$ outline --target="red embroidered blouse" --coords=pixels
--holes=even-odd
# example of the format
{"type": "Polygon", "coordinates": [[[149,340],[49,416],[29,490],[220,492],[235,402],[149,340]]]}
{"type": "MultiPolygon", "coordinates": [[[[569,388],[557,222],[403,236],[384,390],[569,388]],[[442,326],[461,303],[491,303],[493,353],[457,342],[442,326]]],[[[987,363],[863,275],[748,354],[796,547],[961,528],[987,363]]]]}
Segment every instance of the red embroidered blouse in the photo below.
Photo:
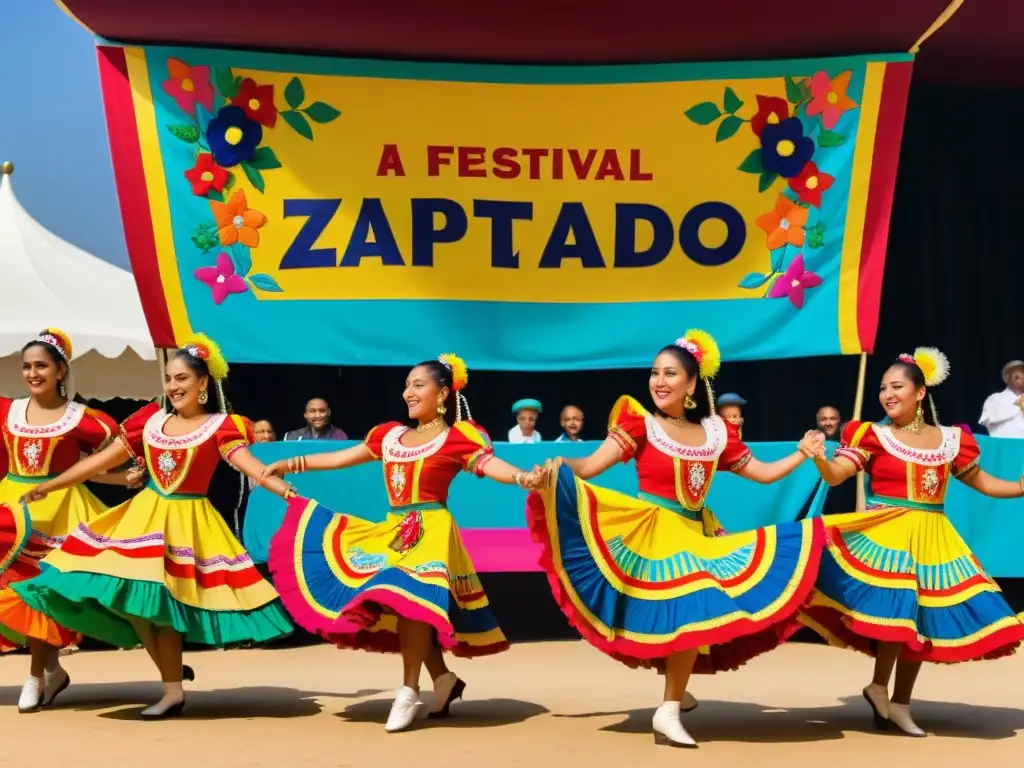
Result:
{"type": "Polygon", "coordinates": [[[385,483],[391,507],[430,502],[445,504],[449,487],[460,471],[468,471],[482,477],[484,465],[493,457],[493,448],[489,437],[483,429],[471,422],[460,421],[425,444],[413,447],[402,445],[401,438],[411,430],[398,422],[385,423],[373,428],[366,436],[365,443],[374,457],[382,460],[385,483]]]}
{"type": "Polygon", "coordinates": [[[845,426],[835,457],[847,459],[860,471],[866,471],[870,476],[870,487],[872,495],[929,504],[943,504],[950,476],[961,477],[980,463],[980,449],[974,437],[957,427],[941,427],[942,441],[938,448],[927,450],[912,448],[898,440],[891,426],[855,421],[845,426]]]}
{"type": "Polygon", "coordinates": [[[619,444],[624,462],[634,457],[640,492],[675,501],[688,510],[699,511],[703,506],[715,472],[719,469],[736,472],[749,462],[752,453],[739,437],[737,428],[715,415],[701,421],[707,438],[702,446],[687,446],[672,440],[653,416],[631,397],[623,396],[616,403],[609,418],[609,436],[619,444]]]}
{"type": "Polygon", "coordinates": [[[233,452],[251,444],[254,440],[251,421],[236,415],[212,414],[200,427],[185,435],[170,437],[163,432],[164,425],[171,415],[154,403],[144,407],[123,422],[120,429],[120,439],[130,454],[144,459],[152,482],[160,493],[205,496],[219,460],[229,461],[233,452]]]}
{"type": "Polygon", "coordinates": [[[42,477],[60,474],[72,466],[80,459],[82,452],[91,452],[103,445],[117,434],[117,423],[104,413],[74,401],[69,401],[62,417],[53,424],[39,426],[27,424],[26,413],[29,400],[25,398],[14,400],[0,397],[0,432],[4,445],[3,458],[0,462],[1,468],[13,475],[25,477],[42,477]]]}

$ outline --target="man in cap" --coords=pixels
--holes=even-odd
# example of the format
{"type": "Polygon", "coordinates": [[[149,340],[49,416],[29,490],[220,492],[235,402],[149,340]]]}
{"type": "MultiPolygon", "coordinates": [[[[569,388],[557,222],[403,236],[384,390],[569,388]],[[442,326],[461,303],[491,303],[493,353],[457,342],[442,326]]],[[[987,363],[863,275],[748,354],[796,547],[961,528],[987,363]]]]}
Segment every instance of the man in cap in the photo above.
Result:
{"type": "Polygon", "coordinates": [[[716,408],[719,415],[726,421],[736,426],[742,437],[742,429],[744,422],[744,418],[742,413],[742,409],[748,402],[738,394],[729,392],[721,395],[716,399],[716,408]]]}
{"type": "Polygon", "coordinates": [[[1003,367],[1002,378],[1007,387],[1003,391],[991,395],[985,401],[979,423],[986,427],[991,437],[1016,438],[1024,438],[1024,374],[1024,361],[1018,359],[1008,363],[1003,367]]]}
{"type": "Polygon", "coordinates": [[[537,443],[543,440],[536,428],[537,419],[542,410],[542,405],[537,399],[525,398],[515,402],[512,407],[512,412],[518,422],[509,432],[508,439],[510,443],[537,443]]]}

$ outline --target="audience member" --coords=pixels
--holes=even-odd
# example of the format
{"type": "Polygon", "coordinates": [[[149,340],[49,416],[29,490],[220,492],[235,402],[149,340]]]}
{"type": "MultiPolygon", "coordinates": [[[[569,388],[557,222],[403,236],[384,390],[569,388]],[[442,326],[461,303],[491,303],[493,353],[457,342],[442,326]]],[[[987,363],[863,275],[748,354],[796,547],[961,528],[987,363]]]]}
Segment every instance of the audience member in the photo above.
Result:
{"type": "Polygon", "coordinates": [[[260,420],[253,423],[254,439],[255,443],[272,442],[277,442],[277,435],[271,423],[266,420],[260,420]]]}
{"type": "Polygon", "coordinates": [[[536,428],[537,419],[542,410],[541,404],[538,400],[526,398],[515,402],[512,407],[512,413],[516,416],[517,424],[508,432],[508,442],[513,443],[537,443],[542,441],[542,437],[536,428]]]}
{"type": "Polygon", "coordinates": [[[833,441],[839,441],[841,434],[841,416],[839,410],[832,406],[827,405],[820,408],[816,414],[817,427],[825,436],[826,440],[833,441]]]}
{"type": "Polygon", "coordinates": [[[1007,438],[1024,438],[1024,384],[1024,360],[1013,360],[1005,365],[1002,372],[1002,378],[1007,387],[1002,391],[989,396],[985,401],[979,423],[988,429],[989,436],[1007,438]]]}
{"type": "Polygon", "coordinates": [[[347,440],[347,434],[341,429],[331,424],[331,410],[327,402],[321,398],[313,398],[308,401],[305,408],[304,416],[306,423],[306,428],[290,431],[285,434],[284,441],[319,440],[347,440]]]}
{"type": "Polygon", "coordinates": [[[568,405],[563,408],[560,417],[560,423],[563,429],[563,433],[556,440],[556,442],[577,441],[581,440],[580,434],[584,424],[584,414],[582,410],[574,405],[568,405]]]}
{"type": "Polygon", "coordinates": [[[716,407],[719,415],[726,421],[736,426],[742,435],[742,429],[744,422],[744,418],[742,413],[742,409],[748,402],[737,393],[724,393],[717,398],[716,403],[716,407]]]}

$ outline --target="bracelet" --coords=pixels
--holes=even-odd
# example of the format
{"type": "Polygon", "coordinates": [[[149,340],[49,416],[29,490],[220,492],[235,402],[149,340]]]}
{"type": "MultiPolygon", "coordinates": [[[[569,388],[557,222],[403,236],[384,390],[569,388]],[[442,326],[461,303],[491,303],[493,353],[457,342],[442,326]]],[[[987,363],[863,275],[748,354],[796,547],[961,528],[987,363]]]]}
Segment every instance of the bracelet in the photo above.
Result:
{"type": "Polygon", "coordinates": [[[513,475],[513,480],[518,487],[522,488],[524,487],[522,483],[523,473],[518,471],[513,475]]]}

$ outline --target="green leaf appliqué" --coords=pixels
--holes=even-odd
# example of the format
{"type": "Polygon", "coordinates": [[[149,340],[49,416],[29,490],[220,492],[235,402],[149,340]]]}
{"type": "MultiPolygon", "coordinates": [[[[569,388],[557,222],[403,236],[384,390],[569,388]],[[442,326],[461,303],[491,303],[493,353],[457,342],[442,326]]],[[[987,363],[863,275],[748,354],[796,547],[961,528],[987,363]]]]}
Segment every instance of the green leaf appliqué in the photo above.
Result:
{"type": "Polygon", "coordinates": [[[685,112],[686,117],[696,124],[703,125],[709,125],[721,116],[721,112],[718,106],[711,102],[703,102],[692,107],[685,112]]]}

